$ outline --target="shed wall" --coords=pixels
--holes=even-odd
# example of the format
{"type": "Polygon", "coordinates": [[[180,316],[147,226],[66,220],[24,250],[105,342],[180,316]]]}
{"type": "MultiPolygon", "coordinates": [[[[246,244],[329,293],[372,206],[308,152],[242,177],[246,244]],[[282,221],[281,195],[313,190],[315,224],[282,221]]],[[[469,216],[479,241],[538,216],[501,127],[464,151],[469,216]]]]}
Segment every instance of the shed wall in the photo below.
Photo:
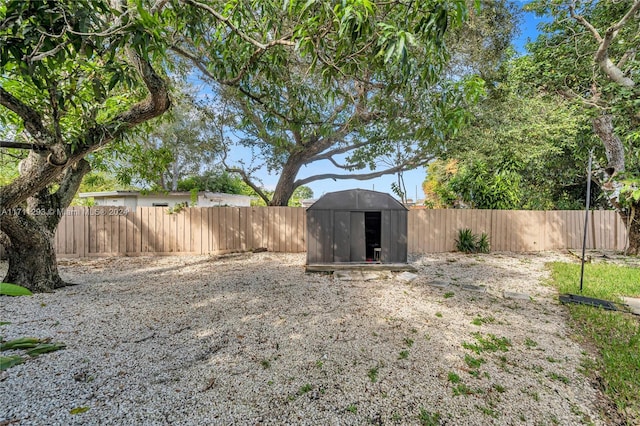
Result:
{"type": "MultiPolygon", "coordinates": [[[[365,226],[365,215],[363,211],[328,210],[308,209],[307,214],[307,263],[362,262],[366,261],[365,226]]],[[[386,263],[407,263],[407,211],[395,210],[381,210],[381,262],[386,263]]]]}

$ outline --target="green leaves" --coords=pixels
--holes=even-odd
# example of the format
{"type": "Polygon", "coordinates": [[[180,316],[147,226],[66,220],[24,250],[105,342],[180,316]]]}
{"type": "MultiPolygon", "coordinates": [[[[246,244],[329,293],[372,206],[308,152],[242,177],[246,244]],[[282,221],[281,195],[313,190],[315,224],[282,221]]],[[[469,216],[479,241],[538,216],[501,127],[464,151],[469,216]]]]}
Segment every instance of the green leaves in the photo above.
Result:
{"type": "MultiPolygon", "coordinates": [[[[56,2],[7,0],[5,9],[0,9],[0,66],[3,70],[0,76],[0,85],[40,115],[49,132],[62,138],[64,142],[75,147],[84,130],[103,120],[112,118],[145,94],[129,90],[141,85],[136,70],[128,65],[126,48],[131,47],[145,57],[156,57],[166,50],[163,30],[158,16],[151,13],[151,7],[146,0],[137,0],[129,3],[129,8],[122,11],[111,9],[106,0],[60,0],[56,2]],[[127,95],[131,101],[115,104],[106,102],[115,94],[120,95],[122,90],[128,90],[127,95]]],[[[20,126],[19,119],[12,117],[15,122],[20,126]]]]}
{"type": "Polygon", "coordinates": [[[3,371],[16,365],[22,364],[24,362],[24,358],[18,355],[11,355],[9,356],[0,356],[0,371],[3,371]]]}
{"type": "MultiPolygon", "coordinates": [[[[28,337],[5,341],[0,341],[0,351],[16,351],[23,350],[25,355],[32,357],[36,357],[42,354],[64,349],[67,346],[63,343],[49,343],[49,339],[44,339],[28,337]]],[[[14,366],[23,363],[27,358],[21,355],[13,354],[15,355],[4,356],[0,356],[0,372],[14,366]]]]}
{"type": "Polygon", "coordinates": [[[29,337],[20,338],[5,342],[0,343],[0,351],[12,350],[19,349],[29,349],[34,348],[41,343],[41,339],[29,337]]]}
{"type": "Polygon", "coordinates": [[[15,296],[21,296],[32,295],[32,292],[26,288],[21,286],[9,283],[2,282],[0,285],[0,295],[15,296]]]}

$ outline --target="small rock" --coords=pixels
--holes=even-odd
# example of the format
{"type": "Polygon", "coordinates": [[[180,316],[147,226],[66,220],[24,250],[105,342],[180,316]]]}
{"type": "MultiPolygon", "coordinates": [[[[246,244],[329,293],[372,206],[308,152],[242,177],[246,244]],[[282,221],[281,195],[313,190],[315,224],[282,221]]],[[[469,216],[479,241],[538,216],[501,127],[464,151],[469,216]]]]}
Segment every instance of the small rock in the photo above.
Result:
{"type": "Polygon", "coordinates": [[[523,293],[512,292],[504,291],[503,293],[503,297],[509,299],[523,300],[530,301],[530,297],[529,294],[523,293]]]}
{"type": "Polygon", "coordinates": [[[486,292],[486,287],[479,286],[467,284],[462,284],[460,287],[464,290],[469,291],[482,293],[486,292]]]}
{"type": "Polygon", "coordinates": [[[402,281],[410,282],[418,278],[418,275],[410,272],[401,272],[396,278],[402,281]]]}

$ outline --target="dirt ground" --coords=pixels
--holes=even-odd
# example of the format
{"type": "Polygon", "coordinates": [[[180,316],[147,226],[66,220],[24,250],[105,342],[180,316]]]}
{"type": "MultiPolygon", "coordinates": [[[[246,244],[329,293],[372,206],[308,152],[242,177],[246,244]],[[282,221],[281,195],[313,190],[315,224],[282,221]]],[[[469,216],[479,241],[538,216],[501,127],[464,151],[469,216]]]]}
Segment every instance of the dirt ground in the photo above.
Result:
{"type": "Polygon", "coordinates": [[[255,253],[224,256],[104,258],[60,261],[62,278],[77,284],[50,294],[1,299],[0,321],[11,322],[0,327],[0,334],[6,339],[28,336],[47,338],[67,344],[64,350],[46,354],[5,371],[1,377],[4,403],[0,405],[0,421],[22,424],[183,424],[400,424],[497,425],[605,424],[600,394],[580,370],[587,353],[572,338],[564,307],[558,303],[556,291],[545,285],[547,261],[577,261],[574,257],[558,253],[468,255],[449,253],[411,257],[411,263],[417,270],[415,279],[406,282],[397,274],[369,280],[339,280],[328,274],[304,274],[304,254],[255,253]]]}

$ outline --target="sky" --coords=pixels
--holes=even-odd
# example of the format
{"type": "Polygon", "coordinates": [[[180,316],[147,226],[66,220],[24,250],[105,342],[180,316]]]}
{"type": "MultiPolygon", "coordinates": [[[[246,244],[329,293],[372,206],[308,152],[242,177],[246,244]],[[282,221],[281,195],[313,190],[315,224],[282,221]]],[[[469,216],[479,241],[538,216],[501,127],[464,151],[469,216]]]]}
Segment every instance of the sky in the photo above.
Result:
{"type": "MultiPolygon", "coordinates": [[[[397,175],[387,175],[374,179],[365,181],[353,180],[325,180],[317,181],[307,184],[313,191],[315,199],[328,192],[359,188],[385,192],[394,195],[391,189],[391,184],[397,181],[397,175]]],[[[514,41],[515,49],[521,53],[525,52],[525,45],[530,39],[534,39],[537,33],[536,26],[542,21],[532,13],[524,13],[520,28],[520,32],[514,41]]],[[[408,198],[415,200],[425,198],[421,186],[426,176],[425,168],[420,168],[412,171],[406,171],[403,175],[408,198]]],[[[332,172],[339,173],[343,172],[333,166],[326,160],[302,168],[297,178],[301,179],[315,174],[332,172]]],[[[262,186],[269,190],[274,189],[278,180],[278,174],[270,175],[265,171],[256,173],[262,182],[262,186]]],[[[519,5],[524,5],[529,1],[513,1],[519,5]]],[[[236,155],[246,155],[246,153],[237,152],[236,155]]],[[[363,170],[358,173],[365,173],[369,170],[363,170]]]]}

